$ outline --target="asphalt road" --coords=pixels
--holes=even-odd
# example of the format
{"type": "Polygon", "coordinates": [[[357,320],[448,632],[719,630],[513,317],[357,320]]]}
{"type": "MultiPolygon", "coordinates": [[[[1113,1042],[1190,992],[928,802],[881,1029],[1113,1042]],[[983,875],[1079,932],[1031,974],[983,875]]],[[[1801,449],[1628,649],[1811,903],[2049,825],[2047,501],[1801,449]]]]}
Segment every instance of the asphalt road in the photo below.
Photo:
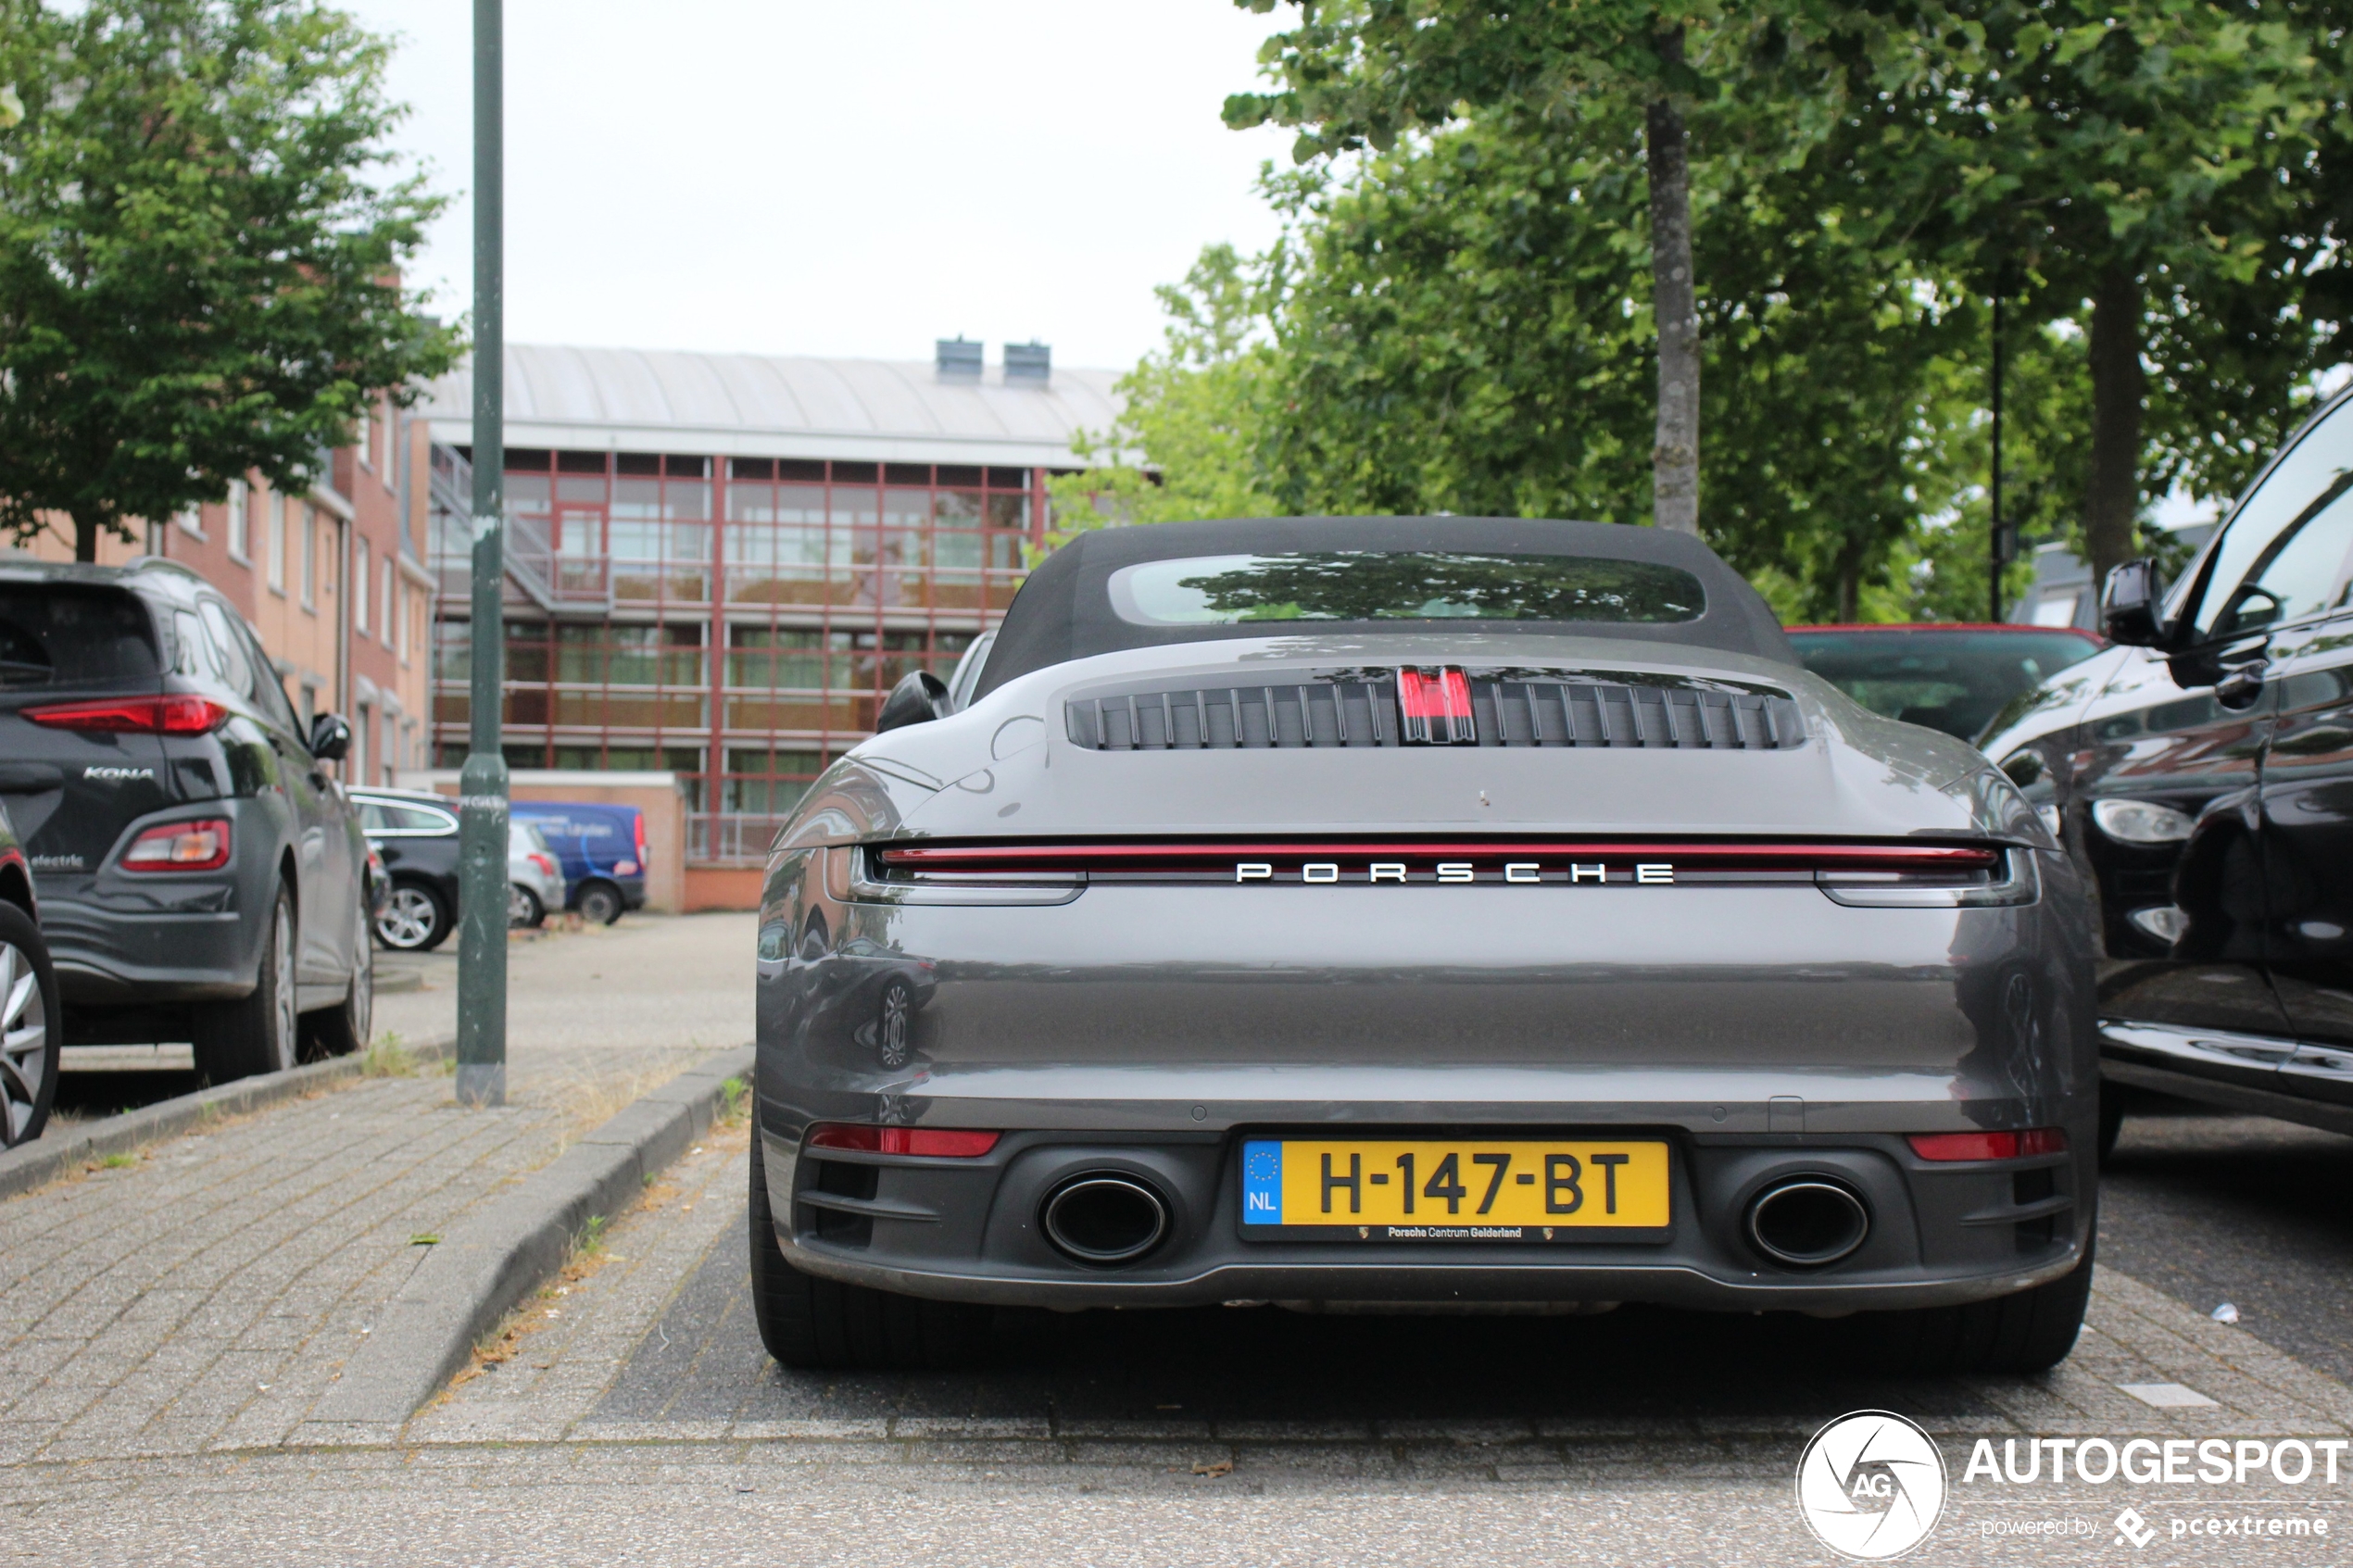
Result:
{"type": "Polygon", "coordinates": [[[2163,1096],[2139,1095],[2103,1182],[2099,1258],[2203,1312],[2227,1301],[2239,1309],[2241,1327],[2330,1377],[2353,1383],[2353,1138],[2264,1118],[2216,1112],[2163,1096]]]}

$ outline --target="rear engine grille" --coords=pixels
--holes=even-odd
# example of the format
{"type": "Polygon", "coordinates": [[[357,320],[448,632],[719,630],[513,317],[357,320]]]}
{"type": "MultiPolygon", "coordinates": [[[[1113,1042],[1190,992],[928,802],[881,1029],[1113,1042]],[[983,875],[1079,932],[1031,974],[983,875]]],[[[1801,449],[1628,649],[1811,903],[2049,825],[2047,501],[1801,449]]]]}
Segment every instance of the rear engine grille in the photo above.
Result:
{"type": "MultiPolygon", "coordinates": [[[[1768,688],[1667,678],[1619,681],[1555,672],[1470,671],[1473,741],[1479,746],[1619,747],[1766,750],[1799,746],[1806,740],[1796,705],[1787,695],[1768,688]]],[[[1076,746],[1107,751],[1241,748],[1392,747],[1409,744],[1401,717],[1395,671],[1317,673],[1282,684],[1195,687],[1157,684],[1081,694],[1065,702],[1066,733],[1076,746]]]]}

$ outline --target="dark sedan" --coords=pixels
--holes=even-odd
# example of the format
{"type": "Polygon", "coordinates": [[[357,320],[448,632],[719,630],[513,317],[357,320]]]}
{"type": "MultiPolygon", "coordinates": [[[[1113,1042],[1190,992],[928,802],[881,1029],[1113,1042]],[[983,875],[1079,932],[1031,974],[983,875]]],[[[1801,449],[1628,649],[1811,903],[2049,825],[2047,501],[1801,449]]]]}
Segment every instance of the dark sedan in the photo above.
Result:
{"type": "Polygon", "coordinates": [[[374,921],[377,936],[387,947],[402,951],[429,951],[440,946],[453,930],[459,903],[459,823],[448,797],[423,792],[363,787],[350,792],[367,837],[384,862],[389,889],[374,921]]]}
{"type": "MultiPolygon", "coordinates": [[[[2160,594],[2151,562],[2120,567],[2108,584],[2107,627],[2117,646],[2060,674],[2016,702],[1985,741],[1988,751],[2053,823],[2097,891],[2103,1072],[2108,1079],[2353,1133],[2353,401],[2336,398],[2275,457],[2180,581],[2160,594]]],[[[2113,1139],[2123,1100],[2109,1094],[2104,1133],[2113,1139]]]]}

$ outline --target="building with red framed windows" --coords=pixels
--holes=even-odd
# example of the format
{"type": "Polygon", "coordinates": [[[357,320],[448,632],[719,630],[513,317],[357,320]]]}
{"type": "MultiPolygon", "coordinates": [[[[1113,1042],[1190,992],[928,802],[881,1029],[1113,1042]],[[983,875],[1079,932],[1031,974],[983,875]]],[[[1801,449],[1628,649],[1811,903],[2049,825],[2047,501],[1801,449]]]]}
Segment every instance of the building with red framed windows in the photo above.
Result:
{"type": "MultiPolygon", "coordinates": [[[[1005,362],[983,365],[980,345],[953,341],[927,363],[509,345],[506,369],[507,604],[503,723],[510,768],[674,771],[687,796],[689,908],[756,900],[755,873],[777,826],[824,765],[869,733],[882,696],[912,669],[947,670],[1003,611],[1022,574],[1022,548],[1043,530],[1046,473],[1073,467],[1072,435],[1115,422],[1114,371],[1054,369],[1043,345],[1008,345],[1005,362]]],[[[464,368],[436,384],[422,413],[432,433],[433,562],[437,577],[433,718],[436,766],[458,767],[467,746],[471,375],[464,368]]]]}
{"type": "MultiPolygon", "coordinates": [[[[255,474],[232,484],[223,500],[188,508],[170,521],[145,522],[132,541],[103,533],[96,557],[101,565],[120,565],[145,554],[180,561],[213,584],[252,623],[305,721],[316,712],[339,711],[353,726],[352,750],[336,770],[348,783],[383,784],[429,760],[428,672],[434,580],[425,565],[427,438],[423,425],[387,396],[377,396],[347,445],[321,453],[317,475],[304,490],[274,490],[255,474]]],[[[20,546],[21,552],[50,561],[73,559],[72,524],[62,518],[20,546]]]]}

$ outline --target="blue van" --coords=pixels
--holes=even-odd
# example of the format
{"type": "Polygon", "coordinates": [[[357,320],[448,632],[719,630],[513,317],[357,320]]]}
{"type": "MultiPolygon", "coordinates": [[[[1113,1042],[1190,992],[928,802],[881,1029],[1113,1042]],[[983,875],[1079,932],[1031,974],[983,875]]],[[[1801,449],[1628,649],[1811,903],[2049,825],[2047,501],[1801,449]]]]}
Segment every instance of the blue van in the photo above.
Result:
{"type": "Polygon", "coordinates": [[[641,909],[646,899],[646,835],[642,811],[634,806],[516,799],[510,806],[510,821],[536,825],[560,861],[566,884],[565,907],[598,923],[611,924],[626,909],[641,909]]]}

